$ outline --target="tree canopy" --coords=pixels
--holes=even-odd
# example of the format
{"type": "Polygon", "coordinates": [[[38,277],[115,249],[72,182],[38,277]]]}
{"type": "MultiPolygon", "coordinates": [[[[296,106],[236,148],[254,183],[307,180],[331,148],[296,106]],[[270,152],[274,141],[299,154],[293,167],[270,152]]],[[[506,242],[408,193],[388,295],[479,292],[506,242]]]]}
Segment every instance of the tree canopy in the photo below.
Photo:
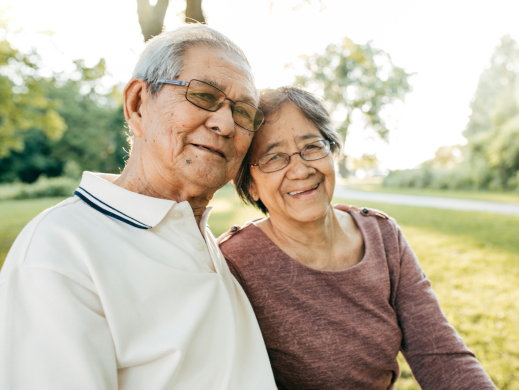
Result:
{"type": "Polygon", "coordinates": [[[58,139],[63,134],[67,127],[65,122],[58,112],[59,102],[46,95],[44,86],[49,80],[38,76],[36,63],[31,59],[35,54],[29,55],[23,54],[13,48],[5,38],[0,41],[0,158],[9,156],[12,151],[21,151],[24,147],[24,133],[30,129],[37,129],[50,139],[58,139]]]}
{"type": "MultiPolygon", "coordinates": [[[[0,158],[0,182],[10,182],[14,181],[33,182],[42,174],[50,177],[73,173],[79,174],[83,170],[100,171],[118,173],[124,166],[124,158],[127,154],[128,147],[120,96],[116,89],[107,94],[97,92],[99,81],[105,74],[105,63],[102,58],[95,66],[87,67],[82,60],[75,61],[78,77],[73,79],[40,78],[35,81],[40,98],[44,102],[49,102],[60,126],[56,129],[41,121],[43,114],[35,115],[21,129],[18,122],[13,124],[12,138],[16,141],[16,147],[10,148],[9,153],[0,158]]],[[[32,112],[30,107],[12,105],[8,115],[17,118],[32,112]]],[[[0,84],[0,96],[12,96],[12,83],[0,84]]],[[[37,106],[32,110],[43,110],[37,106]]]]}
{"type": "MultiPolygon", "coordinates": [[[[401,68],[394,65],[389,55],[382,50],[373,47],[370,42],[362,45],[357,44],[345,37],[341,45],[331,44],[325,49],[324,53],[306,57],[305,62],[306,72],[296,77],[296,83],[305,87],[321,91],[333,117],[340,117],[337,128],[340,134],[346,139],[349,128],[354,118],[364,122],[365,127],[373,129],[382,139],[386,140],[389,132],[383,113],[383,108],[397,100],[403,100],[405,96],[411,89],[409,82],[410,75],[401,68]]],[[[340,172],[343,177],[346,173],[344,158],[339,166],[340,172]]]]}
{"type": "Polygon", "coordinates": [[[438,150],[434,159],[423,163],[420,169],[391,172],[385,180],[386,185],[418,187],[488,189],[495,190],[506,190],[519,189],[519,44],[509,36],[504,36],[499,44],[495,49],[488,66],[481,74],[474,97],[470,105],[471,113],[464,134],[467,140],[466,145],[444,146],[438,150]]]}

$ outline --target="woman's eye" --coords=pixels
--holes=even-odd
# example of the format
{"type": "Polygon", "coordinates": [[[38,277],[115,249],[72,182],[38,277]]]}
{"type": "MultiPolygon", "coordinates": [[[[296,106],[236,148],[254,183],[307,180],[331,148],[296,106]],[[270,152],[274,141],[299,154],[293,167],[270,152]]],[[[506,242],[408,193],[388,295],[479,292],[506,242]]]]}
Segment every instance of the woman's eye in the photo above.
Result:
{"type": "Polygon", "coordinates": [[[307,145],[305,149],[308,151],[317,151],[323,149],[323,146],[321,145],[309,144],[311,145],[307,145]]]}

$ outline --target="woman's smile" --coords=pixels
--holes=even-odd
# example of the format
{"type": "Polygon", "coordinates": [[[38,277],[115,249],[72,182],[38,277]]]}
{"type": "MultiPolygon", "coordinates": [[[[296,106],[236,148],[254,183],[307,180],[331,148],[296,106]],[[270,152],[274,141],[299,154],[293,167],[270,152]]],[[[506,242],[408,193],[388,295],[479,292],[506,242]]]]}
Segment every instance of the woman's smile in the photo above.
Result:
{"type": "Polygon", "coordinates": [[[306,199],[313,196],[317,194],[319,185],[320,187],[320,183],[317,184],[312,186],[307,187],[304,189],[300,189],[286,193],[290,196],[296,199],[306,199]]]}

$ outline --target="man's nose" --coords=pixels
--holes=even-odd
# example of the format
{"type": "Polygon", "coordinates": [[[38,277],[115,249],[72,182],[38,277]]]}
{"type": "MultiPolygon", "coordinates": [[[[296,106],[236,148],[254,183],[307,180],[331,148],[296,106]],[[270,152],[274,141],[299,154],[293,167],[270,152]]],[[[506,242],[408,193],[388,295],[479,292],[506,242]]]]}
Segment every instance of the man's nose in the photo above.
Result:
{"type": "Polygon", "coordinates": [[[219,134],[219,135],[227,137],[233,137],[235,130],[235,124],[233,118],[232,106],[230,101],[226,100],[220,108],[216,112],[211,112],[206,122],[206,126],[219,134]]]}
{"type": "Polygon", "coordinates": [[[303,180],[307,178],[316,172],[316,169],[310,164],[312,163],[305,160],[298,154],[292,156],[289,164],[288,169],[286,176],[291,180],[303,180]]]}

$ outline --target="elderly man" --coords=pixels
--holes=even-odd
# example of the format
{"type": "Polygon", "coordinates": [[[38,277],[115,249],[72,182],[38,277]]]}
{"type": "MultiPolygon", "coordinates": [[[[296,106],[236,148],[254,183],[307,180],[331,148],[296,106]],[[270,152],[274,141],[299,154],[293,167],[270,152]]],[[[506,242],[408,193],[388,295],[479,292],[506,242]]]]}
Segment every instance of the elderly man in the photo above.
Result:
{"type": "Polygon", "coordinates": [[[234,176],[249,147],[254,133],[263,122],[263,114],[255,107],[258,97],[249,65],[242,51],[223,35],[205,26],[191,25],[156,37],[146,45],[124,94],[124,113],[134,136],[132,151],[127,166],[120,176],[85,172],[75,196],[44,212],[24,229],[12,247],[0,276],[0,388],[8,390],[155,389],[206,389],[267,390],[276,388],[262,337],[254,314],[242,289],[232,276],[207,224],[210,209],[207,205],[213,194],[234,176]]]}

